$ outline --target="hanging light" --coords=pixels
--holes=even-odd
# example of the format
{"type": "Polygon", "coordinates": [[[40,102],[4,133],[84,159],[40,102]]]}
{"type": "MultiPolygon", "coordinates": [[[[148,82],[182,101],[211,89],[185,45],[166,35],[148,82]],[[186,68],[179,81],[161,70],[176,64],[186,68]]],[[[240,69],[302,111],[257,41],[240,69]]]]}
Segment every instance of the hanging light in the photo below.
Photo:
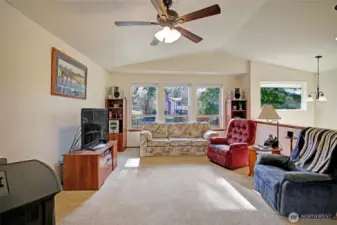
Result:
{"type": "Polygon", "coordinates": [[[308,95],[307,102],[313,102],[315,100],[325,102],[323,101],[328,101],[328,100],[322,91],[320,91],[320,87],[319,78],[320,73],[319,60],[323,57],[321,56],[317,56],[315,57],[317,60],[317,72],[316,76],[317,84],[317,90],[316,92],[312,92],[308,95]]]}
{"type": "Polygon", "coordinates": [[[164,28],[156,33],[155,36],[159,41],[167,43],[172,43],[176,41],[181,37],[181,33],[175,29],[172,29],[168,27],[164,27],[164,28]]]}
{"type": "Polygon", "coordinates": [[[175,29],[171,29],[169,33],[168,34],[165,39],[165,43],[172,43],[176,41],[181,37],[181,33],[175,29]]]}

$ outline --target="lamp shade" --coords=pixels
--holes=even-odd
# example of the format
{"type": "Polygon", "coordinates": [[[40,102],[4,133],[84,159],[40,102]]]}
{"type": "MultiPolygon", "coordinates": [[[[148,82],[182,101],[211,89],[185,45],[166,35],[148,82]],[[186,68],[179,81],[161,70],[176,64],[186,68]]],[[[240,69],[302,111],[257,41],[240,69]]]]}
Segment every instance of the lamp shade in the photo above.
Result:
{"type": "Polygon", "coordinates": [[[318,101],[325,102],[329,100],[324,96],[324,95],[320,95],[318,99],[318,101]]]}
{"type": "Polygon", "coordinates": [[[262,109],[258,118],[258,119],[271,120],[280,120],[281,118],[277,113],[273,106],[271,105],[263,105],[262,109]]]}
{"type": "Polygon", "coordinates": [[[308,102],[313,102],[314,100],[314,99],[310,94],[306,100],[308,102]]]}

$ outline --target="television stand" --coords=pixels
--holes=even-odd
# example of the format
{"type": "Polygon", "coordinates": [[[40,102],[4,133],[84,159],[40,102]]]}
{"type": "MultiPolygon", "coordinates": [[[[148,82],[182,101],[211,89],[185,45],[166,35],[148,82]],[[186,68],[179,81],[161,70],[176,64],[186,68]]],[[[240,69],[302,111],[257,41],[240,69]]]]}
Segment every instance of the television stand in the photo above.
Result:
{"type": "Polygon", "coordinates": [[[118,141],[112,140],[105,144],[103,148],[99,148],[94,151],[86,149],[81,149],[70,152],[63,155],[63,190],[98,190],[103,185],[105,181],[112,171],[116,168],[117,164],[117,149],[118,141]]]}

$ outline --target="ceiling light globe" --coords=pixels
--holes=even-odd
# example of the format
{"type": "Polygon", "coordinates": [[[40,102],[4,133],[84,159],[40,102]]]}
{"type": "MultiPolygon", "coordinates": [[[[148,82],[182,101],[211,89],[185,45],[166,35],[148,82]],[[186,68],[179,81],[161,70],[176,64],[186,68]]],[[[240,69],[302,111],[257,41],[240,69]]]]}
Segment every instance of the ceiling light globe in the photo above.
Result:
{"type": "Polygon", "coordinates": [[[329,101],[328,100],[324,95],[320,95],[318,99],[318,101],[323,102],[329,101]]]}
{"type": "Polygon", "coordinates": [[[165,32],[162,30],[158,31],[155,35],[155,36],[159,41],[163,42],[165,37],[165,32]]]}
{"type": "Polygon", "coordinates": [[[181,33],[178,31],[174,29],[172,29],[168,34],[165,39],[165,43],[172,43],[176,41],[181,37],[181,33]]]}
{"type": "Polygon", "coordinates": [[[313,97],[309,95],[307,99],[306,98],[306,102],[314,102],[314,101],[313,97]]]}

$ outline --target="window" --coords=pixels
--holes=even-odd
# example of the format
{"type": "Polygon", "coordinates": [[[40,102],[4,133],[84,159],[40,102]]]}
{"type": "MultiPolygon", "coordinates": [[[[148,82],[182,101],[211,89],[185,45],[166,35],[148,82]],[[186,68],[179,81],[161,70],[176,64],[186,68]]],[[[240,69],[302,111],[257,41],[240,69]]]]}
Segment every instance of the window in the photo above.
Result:
{"type": "Polygon", "coordinates": [[[220,87],[201,87],[197,89],[197,121],[200,122],[208,122],[213,127],[220,127],[221,109],[221,91],[220,87]]]}
{"type": "Polygon", "coordinates": [[[157,115],[157,86],[153,85],[133,85],[132,88],[132,128],[141,128],[143,125],[148,124],[155,123],[157,115]]]}
{"type": "Polygon", "coordinates": [[[260,87],[261,101],[261,106],[268,104],[273,105],[274,109],[285,110],[300,110],[304,108],[302,100],[304,95],[303,84],[295,83],[287,83],[289,84],[283,83],[261,83],[260,87]]]}
{"type": "Polygon", "coordinates": [[[165,112],[164,110],[165,118],[165,122],[168,123],[177,123],[188,122],[189,118],[188,119],[189,113],[189,89],[191,89],[187,86],[170,86],[164,88],[165,100],[165,112]]]}

